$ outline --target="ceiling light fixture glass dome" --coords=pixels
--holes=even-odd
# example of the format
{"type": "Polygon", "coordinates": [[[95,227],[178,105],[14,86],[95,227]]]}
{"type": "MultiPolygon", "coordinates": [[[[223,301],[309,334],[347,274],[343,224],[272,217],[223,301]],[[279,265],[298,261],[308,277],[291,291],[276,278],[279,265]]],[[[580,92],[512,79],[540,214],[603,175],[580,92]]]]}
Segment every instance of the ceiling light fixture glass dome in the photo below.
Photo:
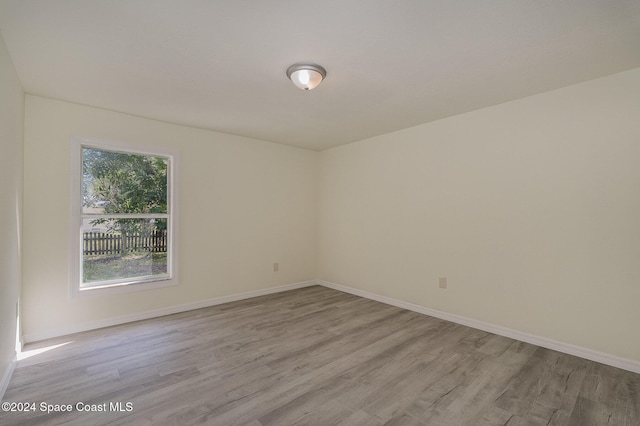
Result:
{"type": "Polygon", "coordinates": [[[326,70],[321,66],[314,64],[294,64],[289,67],[286,72],[288,78],[299,88],[305,90],[312,90],[320,84],[326,76],[326,70]]]}

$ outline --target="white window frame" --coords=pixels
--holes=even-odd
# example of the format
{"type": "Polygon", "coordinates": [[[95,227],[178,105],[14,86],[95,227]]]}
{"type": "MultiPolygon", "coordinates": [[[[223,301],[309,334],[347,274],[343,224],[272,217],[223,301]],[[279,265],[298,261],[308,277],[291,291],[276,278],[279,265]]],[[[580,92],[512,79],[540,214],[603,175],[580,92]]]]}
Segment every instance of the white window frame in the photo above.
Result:
{"type": "MultiPolygon", "coordinates": [[[[179,157],[176,151],[164,148],[137,146],[121,142],[100,140],[85,138],[72,138],[71,145],[71,212],[70,241],[70,269],[69,273],[71,285],[70,298],[80,298],[131,292],[161,288],[178,285],[178,234],[177,230],[179,205],[177,181],[179,157]],[[167,176],[168,207],[167,216],[168,229],[167,242],[167,275],[159,276],[139,277],[129,280],[120,280],[106,281],[99,285],[81,288],[83,255],[82,231],[83,219],[96,216],[83,214],[82,197],[82,184],[83,162],[82,152],[83,148],[87,148],[132,154],[164,157],[168,159],[169,164],[167,176]]],[[[117,215],[135,218],[135,215],[117,215]]]]}

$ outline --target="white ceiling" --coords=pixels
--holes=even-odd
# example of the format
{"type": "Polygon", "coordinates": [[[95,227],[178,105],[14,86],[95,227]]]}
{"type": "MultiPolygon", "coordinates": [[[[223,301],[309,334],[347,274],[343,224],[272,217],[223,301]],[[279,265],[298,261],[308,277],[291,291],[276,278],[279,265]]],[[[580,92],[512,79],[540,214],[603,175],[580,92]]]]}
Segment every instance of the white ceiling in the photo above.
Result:
{"type": "Polygon", "coordinates": [[[0,28],[26,92],[151,118],[318,150],[339,145],[633,68],[640,67],[640,0],[268,0],[0,0],[0,28]],[[312,61],[327,68],[327,79],[315,91],[301,92],[285,76],[286,67],[298,61],[312,61]]]}

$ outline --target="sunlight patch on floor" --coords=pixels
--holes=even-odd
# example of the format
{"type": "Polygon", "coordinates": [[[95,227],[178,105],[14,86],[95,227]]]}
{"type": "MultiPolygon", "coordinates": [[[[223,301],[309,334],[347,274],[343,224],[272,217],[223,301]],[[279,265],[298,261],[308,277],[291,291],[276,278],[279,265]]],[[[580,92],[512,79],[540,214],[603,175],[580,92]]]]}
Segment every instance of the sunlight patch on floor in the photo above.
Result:
{"type": "Polygon", "coordinates": [[[26,359],[49,351],[66,345],[72,343],[72,341],[63,343],[30,350],[22,351],[17,354],[17,359],[18,361],[26,359]]]}

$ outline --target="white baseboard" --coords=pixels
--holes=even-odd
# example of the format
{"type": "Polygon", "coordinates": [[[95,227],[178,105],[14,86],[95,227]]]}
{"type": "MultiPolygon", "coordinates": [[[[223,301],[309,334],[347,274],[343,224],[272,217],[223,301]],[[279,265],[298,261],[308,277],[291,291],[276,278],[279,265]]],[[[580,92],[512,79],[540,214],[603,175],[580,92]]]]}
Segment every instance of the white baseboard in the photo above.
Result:
{"type": "Polygon", "coordinates": [[[95,321],[87,322],[67,327],[27,334],[23,335],[23,342],[29,343],[91,330],[137,321],[208,307],[225,303],[281,292],[310,286],[317,285],[316,279],[307,281],[236,294],[178,305],[154,310],[137,313],[95,321]]]}
{"type": "Polygon", "coordinates": [[[14,370],[16,366],[17,362],[15,351],[11,361],[7,367],[0,381],[0,401],[3,401],[4,395],[7,389],[14,370]]]}
{"type": "MultiPolygon", "coordinates": [[[[550,349],[633,372],[640,373],[640,362],[566,343],[474,319],[429,308],[408,302],[334,283],[322,280],[311,280],[301,282],[195,302],[149,311],[84,323],[73,326],[24,335],[22,339],[24,343],[28,343],[111,326],[178,313],[231,302],[315,285],[319,285],[394,306],[499,335],[550,349]]],[[[5,373],[0,384],[0,398],[4,393],[16,363],[15,358],[5,373]]]]}
{"type": "Polygon", "coordinates": [[[558,341],[548,338],[527,333],[497,325],[445,312],[433,309],[385,296],[379,295],[350,287],[321,280],[317,284],[333,289],[416,312],[488,332],[550,349],[596,362],[630,371],[636,373],[640,373],[640,362],[558,341]]]}

